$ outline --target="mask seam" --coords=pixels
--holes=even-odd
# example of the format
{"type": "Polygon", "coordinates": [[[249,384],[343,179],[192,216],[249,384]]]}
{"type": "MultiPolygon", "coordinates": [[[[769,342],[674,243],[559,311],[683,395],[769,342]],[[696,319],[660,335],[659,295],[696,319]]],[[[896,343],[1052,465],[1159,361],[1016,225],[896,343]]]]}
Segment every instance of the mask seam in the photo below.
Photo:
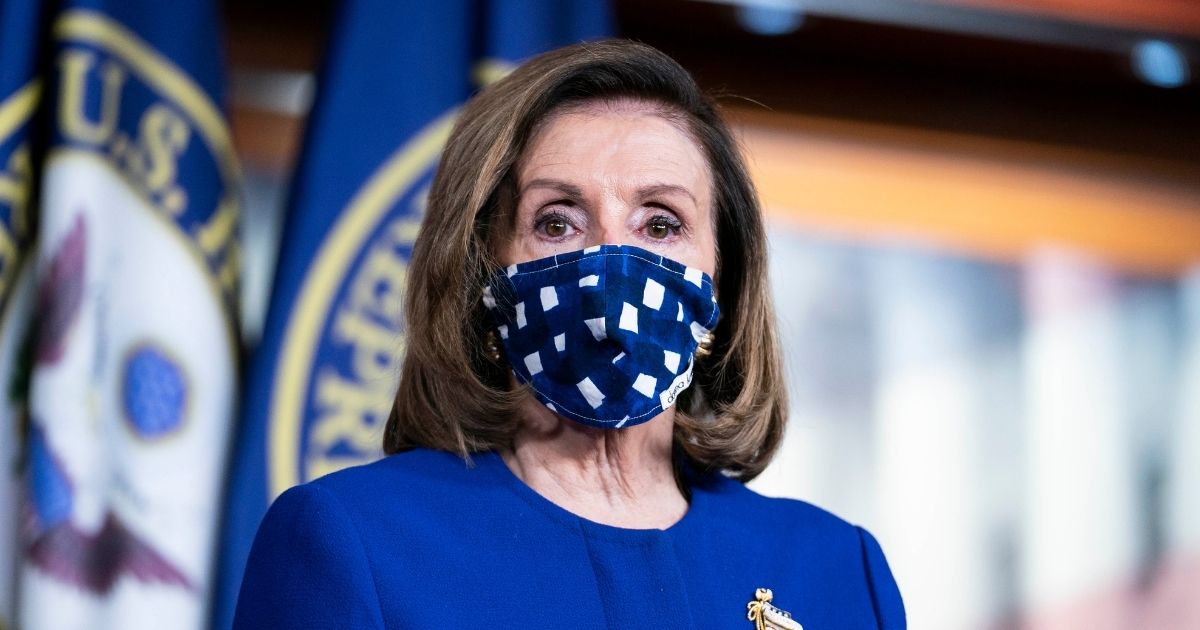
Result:
{"type": "MultiPolygon", "coordinates": [[[[502,276],[511,283],[513,278],[520,276],[527,276],[555,269],[580,262],[583,258],[574,261],[561,263],[557,263],[553,266],[542,269],[531,271],[517,272],[510,276],[505,273],[498,273],[497,276],[502,276]]],[[[609,256],[628,256],[647,262],[675,275],[682,276],[685,274],[666,267],[662,264],[635,254],[625,253],[616,253],[612,254],[595,254],[590,257],[609,256]]],[[[707,330],[711,330],[719,311],[717,303],[714,302],[710,315],[704,325],[707,330]]],[[[704,285],[712,286],[712,283],[708,280],[700,278],[704,285]]]]}
{"type": "MultiPolygon", "coordinates": [[[[529,271],[518,271],[510,276],[502,270],[496,273],[502,275],[510,280],[518,276],[526,276],[553,270],[562,267],[579,263],[586,258],[621,256],[625,256],[641,260],[656,266],[670,273],[680,276],[684,276],[685,274],[665,266],[660,262],[654,261],[633,253],[602,253],[591,255],[568,262],[557,263],[552,266],[541,269],[529,271]]],[[[712,282],[702,276],[701,281],[704,285],[712,287],[712,282]]]]}

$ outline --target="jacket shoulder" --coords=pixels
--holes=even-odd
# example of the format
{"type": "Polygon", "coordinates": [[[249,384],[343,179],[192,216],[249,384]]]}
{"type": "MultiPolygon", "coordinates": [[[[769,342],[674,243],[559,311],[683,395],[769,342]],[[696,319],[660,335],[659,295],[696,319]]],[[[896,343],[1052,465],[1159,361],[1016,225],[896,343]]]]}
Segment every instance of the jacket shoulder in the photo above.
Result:
{"type": "Polygon", "coordinates": [[[411,533],[418,531],[440,532],[444,535],[458,527],[467,514],[501,510],[507,497],[497,480],[472,459],[466,460],[456,454],[429,449],[415,449],[385,457],[373,463],[351,467],[326,475],[301,486],[317,490],[339,504],[350,521],[361,531],[368,547],[391,540],[400,530],[411,533]]]}
{"type": "Polygon", "coordinates": [[[474,466],[472,462],[452,453],[428,449],[417,449],[388,456],[371,463],[349,467],[320,477],[307,483],[335,497],[349,509],[364,504],[368,505],[377,504],[385,495],[390,502],[399,499],[420,499],[421,496],[448,492],[468,492],[479,480],[470,478],[470,473],[474,466]]]}
{"type": "Polygon", "coordinates": [[[809,539],[816,537],[826,541],[843,541],[847,544],[858,545],[859,528],[836,514],[803,500],[765,496],[732,479],[722,478],[709,482],[716,500],[721,506],[721,513],[736,516],[739,521],[749,522],[751,528],[771,530],[772,538],[795,535],[809,539]]]}
{"type": "Polygon", "coordinates": [[[890,630],[900,630],[906,627],[905,611],[902,598],[882,548],[869,531],[809,502],[795,499],[766,497],[732,480],[725,481],[723,513],[741,514],[737,527],[754,539],[756,557],[773,557],[783,570],[807,572],[816,580],[836,584],[844,591],[864,588],[878,627],[890,630]]]}

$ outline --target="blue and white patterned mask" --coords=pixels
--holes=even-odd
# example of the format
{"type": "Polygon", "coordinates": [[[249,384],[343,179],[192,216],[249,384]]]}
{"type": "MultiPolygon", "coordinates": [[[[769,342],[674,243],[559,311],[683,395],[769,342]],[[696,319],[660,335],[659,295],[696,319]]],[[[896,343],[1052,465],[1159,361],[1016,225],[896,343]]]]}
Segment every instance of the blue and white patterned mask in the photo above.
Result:
{"type": "Polygon", "coordinates": [[[603,245],[510,266],[495,276],[484,292],[483,300],[502,340],[503,351],[519,381],[529,384],[537,398],[552,411],[583,424],[607,428],[629,427],[648,421],[673,404],[692,381],[693,356],[699,342],[715,326],[719,314],[710,277],[698,270],[634,246],[603,245]]]}

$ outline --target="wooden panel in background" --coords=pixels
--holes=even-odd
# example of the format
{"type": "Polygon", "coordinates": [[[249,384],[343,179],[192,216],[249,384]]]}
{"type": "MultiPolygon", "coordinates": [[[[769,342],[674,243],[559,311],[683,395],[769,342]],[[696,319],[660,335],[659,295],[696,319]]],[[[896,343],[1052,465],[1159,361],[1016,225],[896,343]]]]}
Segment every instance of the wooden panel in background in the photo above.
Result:
{"type": "Polygon", "coordinates": [[[933,4],[974,7],[1005,13],[1020,13],[1070,21],[1143,31],[1168,33],[1200,40],[1200,3],[1193,0],[923,0],[933,4]]]}
{"type": "Polygon", "coordinates": [[[740,131],[754,178],[770,217],[809,229],[860,241],[909,241],[972,256],[1015,262],[1037,247],[1060,244],[1095,256],[1130,272],[1151,275],[1171,275],[1200,262],[1200,182],[1188,165],[1014,141],[803,116],[738,110],[730,112],[740,131]]]}
{"type": "Polygon", "coordinates": [[[230,110],[230,121],[235,148],[242,163],[247,166],[282,172],[289,172],[300,150],[305,119],[303,117],[236,106],[230,110]]]}

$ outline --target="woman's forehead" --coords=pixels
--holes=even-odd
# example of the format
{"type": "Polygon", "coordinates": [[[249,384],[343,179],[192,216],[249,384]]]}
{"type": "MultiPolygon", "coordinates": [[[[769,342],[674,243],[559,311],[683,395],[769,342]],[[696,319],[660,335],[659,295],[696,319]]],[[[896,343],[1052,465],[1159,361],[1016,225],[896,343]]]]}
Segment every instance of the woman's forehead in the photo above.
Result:
{"type": "Polygon", "coordinates": [[[674,121],[661,115],[661,108],[645,102],[627,101],[610,107],[597,107],[559,112],[547,121],[530,140],[517,166],[519,189],[525,188],[532,180],[544,177],[549,173],[568,173],[585,174],[590,170],[623,172],[638,179],[680,179],[679,184],[689,182],[707,187],[711,182],[710,167],[699,144],[674,121]]]}

